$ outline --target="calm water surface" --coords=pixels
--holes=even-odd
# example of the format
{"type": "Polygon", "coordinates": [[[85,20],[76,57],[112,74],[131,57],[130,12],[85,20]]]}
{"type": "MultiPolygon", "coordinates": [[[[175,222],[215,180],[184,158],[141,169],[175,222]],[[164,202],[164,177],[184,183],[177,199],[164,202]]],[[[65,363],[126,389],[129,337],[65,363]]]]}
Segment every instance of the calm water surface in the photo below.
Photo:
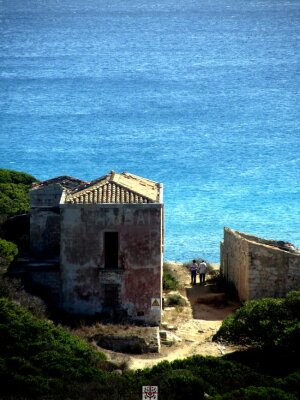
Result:
{"type": "Polygon", "coordinates": [[[300,0],[92,0],[0,0],[0,167],[26,171],[41,179],[66,174],[85,179],[93,179],[111,170],[128,171],[164,183],[165,192],[165,258],[180,261],[202,256],[211,261],[219,261],[219,244],[224,226],[276,239],[287,240],[300,246],[300,210],[299,79],[300,0]]]}

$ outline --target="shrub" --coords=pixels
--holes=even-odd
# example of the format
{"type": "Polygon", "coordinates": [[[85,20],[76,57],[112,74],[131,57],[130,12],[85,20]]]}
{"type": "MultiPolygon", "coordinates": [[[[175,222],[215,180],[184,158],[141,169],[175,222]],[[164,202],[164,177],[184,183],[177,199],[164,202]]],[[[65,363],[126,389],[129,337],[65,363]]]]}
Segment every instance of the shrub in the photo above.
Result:
{"type": "Polygon", "coordinates": [[[203,399],[204,391],[205,384],[201,378],[193,374],[193,372],[186,369],[179,369],[175,370],[169,370],[162,374],[156,375],[158,376],[153,375],[151,379],[154,381],[159,382],[159,395],[162,399],[171,400],[178,400],[185,399],[196,400],[203,399]]]}
{"type": "Polygon", "coordinates": [[[0,279],[0,297],[5,297],[9,299],[15,301],[30,312],[35,316],[39,318],[47,318],[47,308],[45,303],[42,299],[27,292],[24,287],[20,279],[13,278],[6,276],[2,276],[0,279]]]}
{"type": "Polygon", "coordinates": [[[28,186],[21,184],[6,184],[0,183],[0,214],[8,216],[11,216],[28,212],[29,210],[29,194],[28,190],[29,190],[28,186]]]}
{"type": "Polygon", "coordinates": [[[101,372],[97,367],[97,362],[105,359],[104,354],[95,351],[86,343],[78,338],[46,321],[38,319],[18,305],[2,297],[0,301],[0,335],[1,339],[0,356],[2,360],[1,379],[6,382],[6,387],[1,386],[2,393],[23,393],[29,395],[38,395],[38,393],[46,393],[58,390],[64,382],[89,380],[101,377],[101,372]]]}
{"type": "Polygon", "coordinates": [[[300,367],[299,362],[299,358],[297,354],[290,351],[286,351],[286,349],[281,347],[259,348],[255,347],[251,347],[243,350],[232,352],[234,353],[229,353],[221,358],[237,363],[240,363],[249,367],[254,370],[263,374],[266,374],[277,377],[284,377],[288,374],[292,373],[300,367]]]}
{"type": "Polygon", "coordinates": [[[28,174],[11,170],[0,169],[0,215],[11,216],[28,212],[29,208],[29,194],[28,192],[30,187],[33,182],[38,181],[34,177],[28,174]]]}
{"type": "Polygon", "coordinates": [[[247,302],[231,316],[227,317],[219,330],[214,336],[213,340],[223,340],[229,342],[253,345],[260,347],[284,346],[291,349],[299,349],[300,333],[299,313],[300,303],[300,292],[289,292],[286,299],[279,299],[269,298],[247,302]]]}
{"type": "Polygon", "coordinates": [[[166,298],[165,302],[165,306],[169,307],[174,306],[185,306],[186,304],[185,299],[178,293],[170,293],[166,298]]]}
{"type": "Polygon", "coordinates": [[[163,272],[163,289],[166,290],[177,290],[178,286],[178,281],[175,276],[171,272],[169,267],[168,264],[164,263],[163,272]]]}
{"type": "Polygon", "coordinates": [[[31,185],[32,183],[37,181],[35,177],[26,173],[12,170],[4,169],[0,169],[0,183],[7,183],[20,184],[31,185]]]}
{"type": "Polygon", "coordinates": [[[2,268],[6,269],[18,254],[18,250],[17,246],[13,243],[0,238],[0,269],[2,268]]]}
{"type": "Polygon", "coordinates": [[[281,381],[283,382],[280,388],[286,391],[292,392],[299,400],[300,398],[300,369],[297,370],[290,374],[281,381]]]}
{"type": "Polygon", "coordinates": [[[172,369],[186,368],[193,372],[197,376],[201,377],[207,384],[206,391],[211,394],[215,392],[224,393],[235,389],[252,385],[263,386],[267,386],[273,384],[274,380],[270,377],[264,376],[247,367],[240,364],[227,361],[219,358],[211,357],[194,356],[183,360],[176,360],[171,363],[172,369]]]}
{"type": "Polygon", "coordinates": [[[233,391],[221,396],[217,396],[215,400],[237,400],[235,399],[242,400],[298,400],[293,394],[287,393],[279,389],[270,387],[249,387],[233,391]]]}

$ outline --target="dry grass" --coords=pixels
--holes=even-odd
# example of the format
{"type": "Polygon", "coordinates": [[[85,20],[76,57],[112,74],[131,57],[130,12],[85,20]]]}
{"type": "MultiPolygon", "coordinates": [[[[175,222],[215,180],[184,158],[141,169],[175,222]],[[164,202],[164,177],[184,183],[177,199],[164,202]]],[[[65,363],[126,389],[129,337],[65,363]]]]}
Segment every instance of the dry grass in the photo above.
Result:
{"type": "Polygon", "coordinates": [[[157,328],[149,327],[137,326],[129,324],[104,324],[96,323],[95,325],[89,326],[82,325],[81,327],[74,330],[73,331],[76,335],[80,337],[90,341],[96,336],[102,335],[121,336],[134,336],[147,337],[153,335],[153,329],[157,328]]]}

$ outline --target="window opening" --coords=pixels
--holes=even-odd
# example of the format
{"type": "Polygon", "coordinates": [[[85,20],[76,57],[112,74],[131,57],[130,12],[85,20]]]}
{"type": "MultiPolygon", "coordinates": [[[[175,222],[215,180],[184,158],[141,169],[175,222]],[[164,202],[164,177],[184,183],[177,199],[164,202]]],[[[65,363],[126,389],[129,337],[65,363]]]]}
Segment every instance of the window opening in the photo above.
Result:
{"type": "Polygon", "coordinates": [[[104,235],[104,244],[105,264],[105,268],[110,269],[117,269],[118,267],[118,261],[119,243],[118,232],[105,232],[104,235]]]}

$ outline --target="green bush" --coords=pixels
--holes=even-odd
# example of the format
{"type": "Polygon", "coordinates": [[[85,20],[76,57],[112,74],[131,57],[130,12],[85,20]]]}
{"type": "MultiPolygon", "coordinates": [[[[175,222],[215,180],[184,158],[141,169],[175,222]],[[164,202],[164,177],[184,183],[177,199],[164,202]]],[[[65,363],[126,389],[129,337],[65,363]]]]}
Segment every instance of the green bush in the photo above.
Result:
{"type": "Polygon", "coordinates": [[[0,238],[0,271],[2,267],[2,269],[6,269],[18,254],[18,247],[13,243],[0,238]]]}
{"type": "Polygon", "coordinates": [[[233,391],[221,396],[217,396],[215,400],[273,400],[298,400],[293,394],[287,393],[279,389],[270,387],[254,387],[249,387],[233,391]]]}
{"type": "Polygon", "coordinates": [[[296,397],[296,398],[300,399],[300,369],[298,369],[287,376],[282,380],[282,384],[279,387],[287,392],[292,392],[296,397]]]}
{"type": "MultiPolygon", "coordinates": [[[[223,360],[216,357],[205,357],[196,355],[182,360],[176,360],[172,362],[164,361],[155,366],[150,370],[139,371],[145,382],[150,381],[152,385],[158,384],[159,387],[164,375],[168,375],[170,371],[180,370],[178,371],[186,370],[196,378],[200,378],[203,391],[214,397],[217,393],[222,394],[233,390],[252,385],[261,386],[273,386],[277,383],[274,378],[263,375],[241,364],[223,360]]],[[[182,395],[182,399],[186,398],[182,395]]],[[[200,387],[200,382],[197,383],[200,387]]]]}
{"type": "MultiPolygon", "coordinates": [[[[124,372],[121,376],[115,373],[111,364],[108,369],[104,355],[95,351],[86,343],[62,329],[56,327],[51,323],[37,319],[21,307],[6,299],[0,299],[0,380],[6,384],[0,386],[0,397],[9,400],[20,399],[59,400],[77,399],[112,400],[140,400],[142,386],[158,386],[159,398],[167,400],[195,399],[202,400],[206,392],[213,400],[230,400],[234,399],[245,400],[294,400],[300,397],[300,377],[299,358],[295,357],[296,365],[280,378],[271,376],[256,368],[256,361],[266,355],[271,358],[272,349],[267,353],[253,348],[251,368],[247,367],[247,360],[240,351],[236,360],[246,361],[244,363],[222,358],[197,356],[171,362],[164,361],[150,369],[124,372]]],[[[282,299],[288,318],[294,318],[298,313],[298,292],[292,292],[286,299],[282,299]]],[[[277,347],[273,359],[278,357],[277,347]]],[[[227,356],[234,357],[234,353],[227,356]]]]}
{"type": "Polygon", "coordinates": [[[203,399],[205,383],[201,378],[197,376],[187,369],[178,369],[174,370],[169,370],[161,374],[155,375],[154,373],[151,379],[154,382],[158,382],[159,390],[159,395],[162,399],[171,400],[179,400],[183,399],[196,400],[203,399]]]}
{"type": "Polygon", "coordinates": [[[247,302],[231,316],[226,318],[218,332],[214,336],[213,340],[223,340],[227,342],[246,344],[261,347],[284,346],[291,349],[299,349],[300,335],[299,310],[300,306],[300,291],[294,291],[289,293],[285,299],[279,299],[269,298],[247,302]]]}
{"type": "Polygon", "coordinates": [[[32,183],[37,181],[35,177],[26,173],[12,170],[4,169],[0,169],[0,183],[9,183],[18,184],[31,185],[32,183]]]}
{"type": "Polygon", "coordinates": [[[89,380],[102,378],[101,372],[97,366],[97,362],[102,362],[105,358],[104,354],[95,351],[86,343],[78,338],[46,321],[38,319],[18,305],[2,297],[0,301],[0,333],[1,343],[0,352],[1,380],[6,382],[6,386],[0,389],[3,394],[7,393],[12,394],[24,393],[30,395],[55,391],[59,389],[64,382],[89,380]]]}
{"type": "Polygon", "coordinates": [[[172,273],[169,268],[167,264],[164,264],[163,271],[163,289],[166,290],[177,290],[178,286],[178,281],[174,275],[172,273]]]}
{"type": "Polygon", "coordinates": [[[243,364],[260,373],[282,378],[292,373],[300,367],[299,362],[299,358],[296,352],[287,351],[287,349],[282,347],[270,347],[266,348],[248,347],[245,349],[226,354],[223,359],[236,363],[243,364]]]}
{"type": "Polygon", "coordinates": [[[0,183],[0,214],[7,216],[11,216],[25,213],[29,211],[29,189],[27,185],[21,184],[8,184],[0,183]]]}
{"type": "Polygon", "coordinates": [[[28,191],[32,183],[38,181],[34,177],[28,174],[11,170],[4,169],[0,169],[0,215],[11,216],[28,212],[29,208],[29,195],[28,191]]]}
{"type": "Polygon", "coordinates": [[[15,301],[35,316],[39,318],[47,318],[47,308],[45,302],[40,298],[31,294],[26,291],[22,282],[20,279],[12,278],[8,276],[0,276],[0,297],[5,297],[9,299],[15,301]]]}
{"type": "Polygon", "coordinates": [[[185,306],[186,304],[185,300],[179,295],[181,294],[176,293],[172,293],[167,296],[165,302],[165,306],[169,307],[174,306],[185,306]]]}

